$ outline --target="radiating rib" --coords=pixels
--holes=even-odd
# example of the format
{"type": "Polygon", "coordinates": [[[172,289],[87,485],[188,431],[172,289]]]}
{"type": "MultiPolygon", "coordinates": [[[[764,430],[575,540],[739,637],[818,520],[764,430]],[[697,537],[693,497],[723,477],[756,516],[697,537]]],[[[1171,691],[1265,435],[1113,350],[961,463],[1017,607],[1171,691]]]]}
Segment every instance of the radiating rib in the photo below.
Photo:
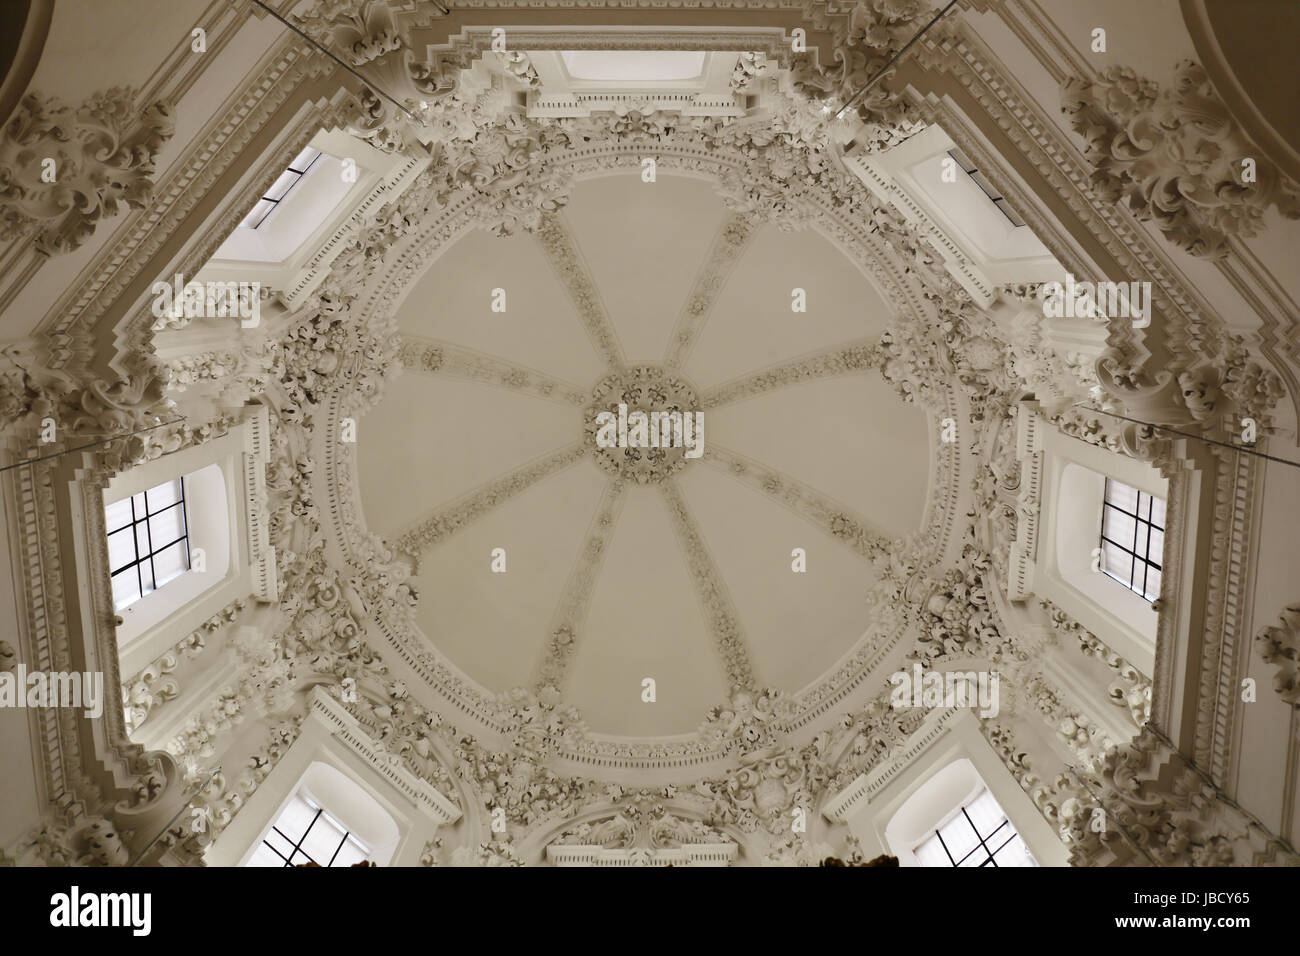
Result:
{"type": "Polygon", "coordinates": [[[675,480],[669,479],[660,484],[661,490],[705,613],[705,618],[724,666],[730,687],[756,688],[756,681],[746,644],[735,608],[720,574],[675,480]]]}
{"type": "Polygon", "coordinates": [[[577,242],[564,218],[557,213],[543,216],[541,225],[534,234],[550,266],[574,303],[579,318],[597,353],[613,368],[624,365],[622,350],[612,323],[585,261],[579,250],[577,242]]]}
{"type": "Polygon", "coordinates": [[[400,535],[396,541],[396,548],[416,557],[468,524],[549,476],[558,472],[581,459],[587,452],[586,442],[578,441],[571,445],[533,461],[503,476],[493,479],[444,506],[437,512],[400,535]]]}
{"type": "Polygon", "coordinates": [[[711,314],[713,306],[728,277],[740,258],[755,230],[742,216],[732,213],[716,234],[684,305],[670,339],[664,362],[665,368],[678,369],[684,365],[699,335],[711,314]]]}
{"type": "Polygon", "coordinates": [[[893,541],[866,519],[834,499],[772,468],[713,442],[706,445],[703,461],[765,494],[867,559],[872,560],[892,552],[893,541]]]}
{"type": "Polygon", "coordinates": [[[702,408],[715,408],[728,403],[752,397],[761,393],[806,381],[863,372],[881,366],[883,352],[877,341],[863,339],[802,356],[732,380],[705,392],[700,398],[702,408]]]}
{"type": "Polygon", "coordinates": [[[576,406],[584,406],[590,395],[572,384],[498,357],[442,341],[403,333],[400,338],[400,361],[405,369],[420,373],[445,375],[489,384],[576,406]]]}
{"type": "Polygon", "coordinates": [[[625,482],[619,478],[608,483],[599,502],[581,549],[567,579],[565,587],[551,620],[536,683],[536,690],[540,692],[547,687],[562,690],[571,660],[587,617],[592,595],[622,507],[625,482]]]}

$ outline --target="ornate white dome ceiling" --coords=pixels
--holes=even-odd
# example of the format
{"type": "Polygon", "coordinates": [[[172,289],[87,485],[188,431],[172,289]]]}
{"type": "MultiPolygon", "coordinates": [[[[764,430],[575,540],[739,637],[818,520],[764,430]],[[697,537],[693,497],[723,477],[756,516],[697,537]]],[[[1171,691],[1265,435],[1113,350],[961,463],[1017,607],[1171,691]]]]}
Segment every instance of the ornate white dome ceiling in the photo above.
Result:
{"type": "Polygon", "coordinates": [[[629,170],[577,183],[567,206],[536,233],[501,238],[473,230],[448,247],[412,285],[395,314],[406,367],[360,424],[356,466],[367,529],[419,556],[417,627],[444,658],[493,696],[515,687],[557,687],[594,733],[651,738],[692,732],[737,683],[796,692],[816,680],[853,648],[870,625],[867,593],[875,581],[872,562],[887,541],[915,534],[923,525],[931,451],[926,415],[881,379],[874,345],[893,316],[872,281],[820,232],[749,225],[726,208],[709,180],[661,174],[653,184],[629,170]],[[617,480],[594,461],[588,402],[601,379],[633,365],[660,369],[693,391],[704,414],[704,453],[660,481],[617,480]],[[808,573],[791,571],[793,548],[806,549],[808,573]],[[657,703],[640,700],[645,676],[657,681],[657,703]],[[493,548],[506,551],[506,574],[492,572],[493,548]],[[807,312],[790,309],[796,287],[807,294],[807,312]],[[495,289],[505,290],[506,312],[491,310],[495,289]]]}

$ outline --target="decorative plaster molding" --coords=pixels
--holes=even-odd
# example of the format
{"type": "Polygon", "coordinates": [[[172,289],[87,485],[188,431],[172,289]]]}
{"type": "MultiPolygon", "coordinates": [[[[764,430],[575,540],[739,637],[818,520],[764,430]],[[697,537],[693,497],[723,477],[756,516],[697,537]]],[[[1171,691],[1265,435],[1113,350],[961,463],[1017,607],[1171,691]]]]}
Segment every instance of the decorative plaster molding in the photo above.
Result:
{"type": "Polygon", "coordinates": [[[700,397],[701,407],[707,409],[747,399],[773,389],[783,388],[796,383],[840,375],[858,373],[880,368],[884,355],[877,343],[865,340],[844,345],[834,346],[814,354],[787,361],[724,383],[707,391],[700,397]]]}
{"type": "Polygon", "coordinates": [[[1047,426],[1034,409],[1021,403],[1016,418],[1016,436],[1015,453],[1020,465],[1020,476],[1015,505],[1015,537],[1011,544],[1006,586],[1007,598],[1014,601],[1026,599],[1033,592],[1033,568],[1037,558],[1038,532],[1040,517],[1043,463],[1043,457],[1040,430],[1047,426]]]}
{"type": "Polygon", "coordinates": [[[254,567],[253,595],[261,602],[276,603],[278,596],[278,580],[276,572],[276,551],[270,544],[270,528],[267,507],[266,467],[272,456],[270,429],[267,407],[259,404],[244,415],[243,483],[245,499],[245,523],[250,552],[249,561],[254,567]]]}
{"type": "Polygon", "coordinates": [[[837,822],[846,822],[864,801],[868,802],[936,742],[946,736],[952,723],[966,711],[956,708],[948,708],[929,715],[919,709],[909,711],[913,718],[913,732],[901,746],[892,751],[887,761],[883,761],[868,773],[863,773],[823,804],[822,812],[827,818],[837,822]]]}
{"type": "MultiPolygon", "coordinates": [[[[598,415],[609,412],[617,421],[621,416],[620,406],[627,416],[640,412],[650,424],[649,434],[655,446],[661,446],[660,431],[651,416],[657,412],[671,412],[683,418],[693,415],[702,407],[695,388],[680,372],[651,365],[638,365],[620,368],[605,376],[593,388],[590,402],[583,412],[583,424],[592,458],[599,468],[612,478],[639,484],[651,484],[663,482],[681,470],[689,460],[685,444],[649,448],[605,447],[596,439],[601,429],[597,424],[598,415]]],[[[692,427],[693,441],[704,441],[692,427]]],[[[691,420],[701,422],[703,417],[691,420]]]]}
{"type": "Polygon", "coordinates": [[[515,363],[465,347],[404,333],[400,338],[399,360],[406,370],[426,374],[440,374],[467,379],[525,393],[579,407],[585,406],[589,400],[589,393],[569,383],[515,363]]]}
{"type": "Polygon", "coordinates": [[[309,716],[321,720],[330,730],[333,736],[342,741],[401,792],[423,809],[440,825],[452,824],[461,817],[461,810],[440,793],[435,787],[405,769],[403,758],[399,754],[388,750],[367,735],[352,715],[318,686],[311,693],[309,716]]]}
{"type": "Polygon", "coordinates": [[[746,641],[734,606],[722,577],[678,486],[674,480],[667,480],[659,486],[701,604],[704,617],[710,629],[730,685],[734,688],[754,689],[755,678],[746,641]]]}
{"type": "Polygon", "coordinates": [[[548,638],[535,682],[538,696],[558,702],[570,662],[582,633],[594,588],[621,512],[626,482],[618,477],[607,483],[599,501],[586,537],[565,585],[547,630],[548,638]]]}
{"type": "Polygon", "coordinates": [[[741,455],[715,442],[710,442],[702,459],[733,479],[750,486],[806,520],[868,561],[874,562],[884,558],[892,549],[901,547],[901,542],[893,541],[866,519],[841,503],[762,463],[741,455]]]}
{"type": "MultiPolygon", "coordinates": [[[[857,95],[853,110],[861,126],[854,134],[872,152],[889,148],[902,142],[924,127],[912,105],[889,82],[877,82],[865,96],[857,93],[898,54],[934,15],[926,0],[865,0],[848,9],[847,31],[837,36],[836,46],[823,57],[822,52],[797,54],[792,72],[793,86],[808,100],[837,109],[857,95]]],[[[936,43],[951,38],[952,24],[941,21],[930,29],[930,43],[936,43]]],[[[882,79],[889,80],[891,74],[885,73],[882,79]]]]}
{"type": "Polygon", "coordinates": [[[133,676],[122,683],[122,700],[127,709],[127,731],[134,734],[149,717],[164,705],[180,696],[182,689],[174,675],[182,659],[195,660],[206,650],[208,638],[217,631],[235,621],[247,605],[241,597],[232,602],[133,676]]]}
{"type": "Polygon", "coordinates": [[[547,848],[547,858],[553,865],[562,867],[585,866],[649,866],[653,867],[676,866],[729,866],[737,857],[740,849],[734,844],[693,844],[674,848],[634,849],[608,848],[597,845],[554,845],[547,848]]]}
{"type": "Polygon", "coordinates": [[[566,289],[595,351],[613,369],[622,367],[625,363],[622,348],[607,309],[601,300],[598,289],[568,224],[559,214],[542,217],[535,231],[535,237],[561,286],[566,289]]]}
{"type": "Polygon", "coordinates": [[[726,866],[737,859],[740,849],[735,839],[722,830],[698,820],[675,815],[661,805],[651,806],[643,802],[634,802],[619,808],[614,814],[586,819],[565,829],[546,846],[546,857],[554,866],[726,866]]]}
{"type": "Polygon", "coordinates": [[[663,364],[669,370],[679,370],[685,363],[695,342],[711,314],[712,309],[730,274],[748,246],[754,231],[742,217],[732,213],[719,228],[701,265],[670,338],[663,364]]]}
{"type": "Polygon", "coordinates": [[[543,90],[528,93],[527,110],[529,118],[586,118],[601,112],[612,111],[619,114],[634,112],[647,114],[659,111],[679,111],[683,116],[736,117],[745,115],[746,111],[742,97],[734,95],[721,95],[702,93],[594,93],[574,92],[549,95],[543,90]]]}
{"type": "Polygon", "coordinates": [[[516,470],[507,476],[496,479],[460,497],[431,516],[424,519],[398,537],[394,546],[401,552],[417,557],[435,544],[483,514],[493,509],[506,499],[516,496],[545,478],[570,466],[590,453],[586,441],[579,441],[561,450],[545,456],[516,470]]]}
{"type": "Polygon", "coordinates": [[[1052,628],[1058,633],[1076,641],[1080,652],[1085,656],[1100,660],[1116,673],[1121,680],[1109,686],[1107,699],[1113,704],[1127,709],[1137,727],[1143,727],[1150,718],[1152,702],[1152,681],[1126,660],[1114,652],[1102,641],[1046,599],[1040,599],[1039,604],[1048,614],[1052,628]]]}

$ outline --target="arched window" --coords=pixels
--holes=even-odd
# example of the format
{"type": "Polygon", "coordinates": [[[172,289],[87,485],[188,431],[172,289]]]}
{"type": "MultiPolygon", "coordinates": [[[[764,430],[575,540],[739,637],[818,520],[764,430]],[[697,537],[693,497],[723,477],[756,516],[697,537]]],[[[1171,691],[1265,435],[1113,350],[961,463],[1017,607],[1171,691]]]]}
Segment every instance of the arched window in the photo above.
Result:
{"type": "Polygon", "coordinates": [[[1113,479],[1106,477],[1102,507],[1099,569],[1104,573],[1149,600],[1157,599],[1160,593],[1165,517],[1165,500],[1113,479]]]}
{"type": "Polygon", "coordinates": [[[978,866],[1018,867],[1038,865],[1007,815],[970,759],[960,758],[945,765],[911,793],[890,817],[884,831],[888,844],[903,866],[973,867],[978,866]]]}
{"type": "Polygon", "coordinates": [[[1021,464],[1021,486],[1016,533],[1009,556],[1008,597],[1020,601],[1032,595],[1046,598],[1144,673],[1152,670],[1159,613],[1157,602],[1165,575],[1166,502],[1172,485],[1151,464],[1066,435],[1041,417],[1036,403],[1024,402],[1017,421],[1017,455],[1021,464]]]}
{"type": "Polygon", "coordinates": [[[323,154],[317,149],[310,146],[304,148],[257,203],[241,223],[241,228],[258,229],[272,213],[277,210],[292,188],[300,181],[323,154]]]}
{"type": "Polygon", "coordinates": [[[249,597],[270,603],[276,599],[275,553],[268,540],[264,475],[270,440],[265,408],[250,405],[226,434],[141,463],[114,476],[102,493],[105,537],[86,545],[100,549],[107,543],[107,562],[116,614],[121,618],[116,633],[121,674],[135,675],[189,633],[235,601],[249,597]]]}
{"type": "Polygon", "coordinates": [[[105,513],[111,579],[115,608],[123,617],[118,640],[127,645],[226,580],[231,569],[232,515],[227,475],[217,463],[157,483],[157,471],[167,463],[161,458],[156,468],[147,468],[139,476],[128,474],[105,491],[105,513]],[[147,488],[135,492],[141,481],[150,483],[147,488]]]}
{"type": "MultiPolygon", "coordinates": [[[[209,846],[204,858],[213,866],[281,866],[295,855],[288,853],[307,832],[301,806],[286,818],[297,796],[324,813],[314,826],[328,825],[323,834],[344,834],[366,850],[366,859],[379,866],[416,866],[436,829],[461,819],[461,809],[426,780],[411,772],[369,736],[344,705],[317,686],[310,695],[311,702],[298,737],[228,825],[209,846]],[[266,856],[265,842],[271,842],[280,862],[266,856]],[[287,844],[274,831],[277,826],[288,840],[287,844]]],[[[324,851],[311,849],[321,837],[313,837],[298,846],[324,866],[324,851]]],[[[343,847],[339,859],[352,852],[343,847]]]]}
{"type": "Polygon", "coordinates": [[[246,865],[257,867],[287,867],[314,863],[321,867],[347,867],[368,860],[370,850],[339,821],[305,794],[299,792],[294,795],[260,843],[246,865]]]}
{"type": "Polygon", "coordinates": [[[1042,814],[985,737],[980,721],[969,708],[933,709],[905,742],[895,748],[892,755],[863,773],[823,804],[821,812],[830,821],[847,824],[866,856],[887,853],[898,858],[900,866],[1058,866],[1067,864],[1068,853],[1053,825],[1042,814]]]}
{"type": "Polygon", "coordinates": [[[110,569],[115,608],[120,611],[189,570],[191,565],[184,477],[174,479],[105,506],[106,529],[108,538],[110,569]]]}
{"type": "Polygon", "coordinates": [[[345,867],[367,860],[380,866],[389,864],[400,841],[399,824],[379,801],[357,782],[330,764],[315,760],[307,768],[271,823],[245,855],[241,865],[265,867],[297,866],[311,862],[323,867],[345,867]]]}
{"type": "Polygon", "coordinates": [[[932,836],[913,849],[919,866],[978,867],[982,866],[1009,867],[1038,866],[1005,813],[988,790],[984,788],[974,799],[958,808],[947,822],[937,828],[932,836]]]}

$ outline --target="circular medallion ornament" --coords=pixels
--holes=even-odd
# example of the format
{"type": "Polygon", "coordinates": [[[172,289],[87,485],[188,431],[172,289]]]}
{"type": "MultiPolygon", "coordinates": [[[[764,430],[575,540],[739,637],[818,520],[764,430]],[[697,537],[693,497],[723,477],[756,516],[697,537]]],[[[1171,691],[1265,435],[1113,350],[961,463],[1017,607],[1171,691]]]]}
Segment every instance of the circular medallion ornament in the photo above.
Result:
{"type": "Polygon", "coordinates": [[[677,472],[691,458],[699,457],[703,450],[702,415],[694,387],[680,375],[655,366],[642,365],[624,368],[601,379],[593,389],[591,401],[584,411],[585,434],[592,447],[595,462],[610,475],[642,484],[659,482],[677,472]]]}

